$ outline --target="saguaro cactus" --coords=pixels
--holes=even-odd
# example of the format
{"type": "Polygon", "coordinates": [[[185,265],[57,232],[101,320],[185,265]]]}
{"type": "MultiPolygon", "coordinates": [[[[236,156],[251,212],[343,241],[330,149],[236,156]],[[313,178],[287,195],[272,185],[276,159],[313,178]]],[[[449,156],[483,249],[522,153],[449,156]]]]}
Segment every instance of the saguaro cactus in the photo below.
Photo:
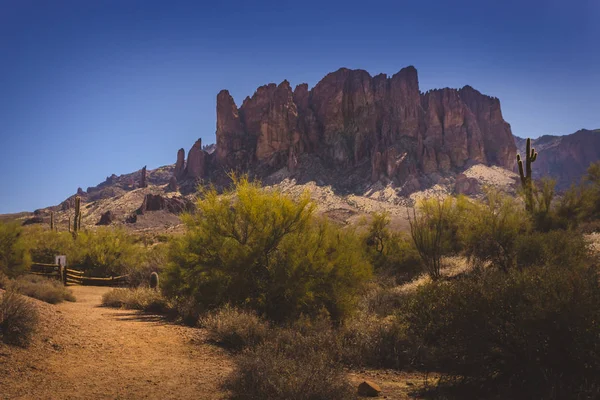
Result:
{"type": "Polygon", "coordinates": [[[522,187],[524,191],[526,204],[526,209],[531,212],[533,209],[533,192],[532,169],[531,164],[536,161],[537,157],[537,153],[535,149],[531,148],[531,140],[529,137],[526,142],[525,167],[525,172],[523,166],[523,161],[521,158],[520,154],[517,154],[517,161],[522,187]]]}
{"type": "Polygon", "coordinates": [[[156,272],[152,272],[150,276],[150,288],[154,289],[158,289],[159,281],[159,277],[157,273],[156,272]]]}
{"type": "Polygon", "coordinates": [[[73,232],[76,236],[80,229],[81,219],[81,214],[80,210],[81,198],[78,196],[76,196],[75,201],[75,214],[73,224],[73,232]]]}
{"type": "Polygon", "coordinates": [[[54,231],[55,227],[54,220],[54,212],[51,211],[50,216],[50,230],[53,231],[54,231]]]}

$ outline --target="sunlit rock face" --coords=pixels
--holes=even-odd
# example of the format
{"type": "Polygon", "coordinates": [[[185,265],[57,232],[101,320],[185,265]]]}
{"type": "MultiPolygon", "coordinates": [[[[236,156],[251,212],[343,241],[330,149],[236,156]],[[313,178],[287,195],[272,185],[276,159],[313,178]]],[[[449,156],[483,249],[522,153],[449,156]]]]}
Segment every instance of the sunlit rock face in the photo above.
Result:
{"type": "MultiPolygon", "coordinates": [[[[407,67],[390,77],[383,74],[372,77],[367,71],[342,68],[326,76],[309,91],[307,84],[300,84],[293,91],[288,81],[262,86],[238,108],[228,91],[221,91],[217,97],[217,141],[214,162],[216,168],[245,169],[263,165],[273,168],[287,167],[293,173],[297,168],[303,154],[314,154],[330,165],[350,168],[367,163],[370,167],[372,181],[387,178],[403,182],[416,174],[443,173],[460,169],[472,162],[497,165],[511,169],[514,164],[516,149],[509,124],[503,120],[499,99],[484,95],[469,86],[459,89],[439,89],[424,93],[420,92],[417,72],[414,67],[407,67]]],[[[202,175],[206,169],[194,168],[194,176],[202,175]]]]}

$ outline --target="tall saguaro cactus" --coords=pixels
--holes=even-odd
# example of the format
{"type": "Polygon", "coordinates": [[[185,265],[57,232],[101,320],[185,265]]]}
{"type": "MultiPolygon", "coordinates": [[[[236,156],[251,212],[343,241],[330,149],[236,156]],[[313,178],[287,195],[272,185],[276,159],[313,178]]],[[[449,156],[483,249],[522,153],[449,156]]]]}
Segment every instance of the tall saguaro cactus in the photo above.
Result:
{"type": "Polygon", "coordinates": [[[75,214],[73,224],[73,234],[76,235],[80,229],[81,225],[81,214],[80,210],[81,198],[78,196],[76,196],[75,201],[75,214]]]}
{"type": "Polygon", "coordinates": [[[517,161],[521,183],[524,191],[527,211],[533,211],[533,192],[532,169],[531,164],[536,161],[538,153],[531,146],[531,140],[529,137],[526,142],[525,167],[525,172],[523,166],[523,161],[521,158],[520,154],[517,154],[517,161]]]}
{"type": "Polygon", "coordinates": [[[54,231],[55,228],[54,213],[55,212],[51,211],[50,216],[50,230],[53,231],[54,231]]]}

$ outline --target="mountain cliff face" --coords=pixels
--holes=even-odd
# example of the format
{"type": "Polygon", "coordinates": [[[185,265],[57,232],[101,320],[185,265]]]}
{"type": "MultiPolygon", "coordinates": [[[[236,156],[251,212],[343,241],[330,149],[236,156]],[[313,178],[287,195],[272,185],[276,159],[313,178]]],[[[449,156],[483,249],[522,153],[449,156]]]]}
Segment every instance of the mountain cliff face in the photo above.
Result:
{"type": "MultiPolygon", "coordinates": [[[[557,180],[557,189],[566,189],[573,183],[578,183],[585,174],[590,163],[600,160],[600,129],[594,130],[583,129],[569,135],[557,136],[545,135],[533,140],[533,146],[539,154],[533,166],[533,177],[538,179],[547,175],[557,180]]],[[[515,142],[521,155],[525,153],[525,139],[515,137],[515,142]]]]}
{"type": "Polygon", "coordinates": [[[472,163],[492,164],[513,169],[516,151],[509,124],[502,117],[499,100],[485,95],[468,86],[458,90],[449,88],[420,93],[416,68],[407,67],[391,77],[381,74],[373,77],[363,70],[341,69],[326,76],[310,91],[305,83],[292,88],[288,81],[259,87],[252,97],[246,97],[239,109],[228,91],[224,90],[217,95],[217,143],[214,157],[205,157],[211,165],[203,171],[205,178],[211,170],[248,170],[259,166],[273,171],[285,167],[293,174],[299,166],[303,154],[316,155],[324,165],[347,169],[368,165],[372,182],[385,178],[401,183],[418,174],[443,173],[461,169],[472,163]]]}

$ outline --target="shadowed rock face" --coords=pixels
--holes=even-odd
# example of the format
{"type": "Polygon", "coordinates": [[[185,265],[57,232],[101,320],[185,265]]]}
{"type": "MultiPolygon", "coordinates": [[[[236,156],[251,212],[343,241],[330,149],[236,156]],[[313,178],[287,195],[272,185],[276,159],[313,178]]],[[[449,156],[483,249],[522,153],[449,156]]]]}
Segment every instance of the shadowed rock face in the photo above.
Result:
{"type": "Polygon", "coordinates": [[[292,90],[288,81],[259,87],[252,97],[246,98],[239,109],[227,91],[221,91],[217,97],[217,141],[215,163],[219,168],[244,170],[254,166],[264,165],[273,168],[287,167],[293,173],[302,154],[309,153],[316,154],[326,163],[343,167],[351,167],[367,163],[371,166],[371,179],[376,180],[384,177],[404,182],[409,176],[421,173],[427,174],[462,169],[469,161],[497,165],[511,169],[515,162],[516,150],[509,124],[503,120],[498,99],[486,96],[468,86],[459,90],[446,88],[423,93],[419,91],[417,71],[414,67],[406,67],[390,78],[383,74],[372,77],[366,71],[343,68],[326,76],[310,91],[305,83],[292,90]]]}

